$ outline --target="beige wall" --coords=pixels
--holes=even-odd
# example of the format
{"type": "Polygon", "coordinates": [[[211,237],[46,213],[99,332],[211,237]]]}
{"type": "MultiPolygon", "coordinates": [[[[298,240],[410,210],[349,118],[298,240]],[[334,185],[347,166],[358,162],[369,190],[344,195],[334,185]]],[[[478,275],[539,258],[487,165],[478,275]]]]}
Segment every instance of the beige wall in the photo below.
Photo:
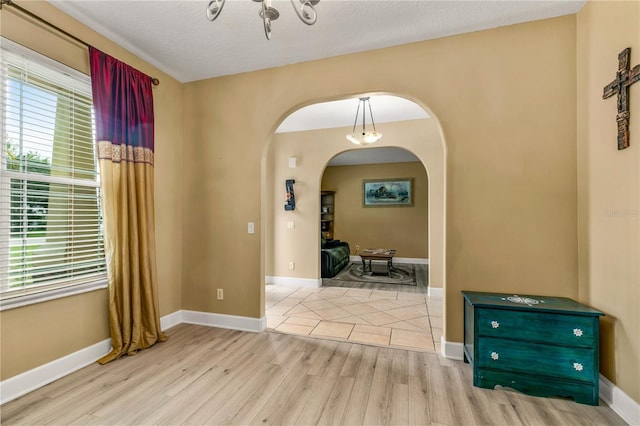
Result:
{"type": "MultiPolygon", "coordinates": [[[[182,85],[178,82],[44,2],[31,1],[23,6],[104,51],[161,80],[160,86],[154,88],[154,97],[156,136],[155,172],[156,232],[160,304],[160,314],[165,315],[181,309],[182,231],[182,210],[181,203],[182,181],[182,85]]],[[[106,289],[85,294],[0,312],[0,358],[1,380],[5,379],[96,343],[109,337],[106,289]]],[[[8,7],[3,7],[0,13],[0,29],[1,35],[85,73],[89,73],[88,53],[86,48],[29,22],[8,7]]]]}
{"type": "MultiPolygon", "coordinates": [[[[264,262],[262,252],[267,248],[270,204],[284,202],[268,200],[273,195],[268,178],[270,140],[276,127],[291,111],[308,104],[368,92],[384,92],[404,96],[426,107],[439,122],[446,145],[446,279],[445,336],[448,341],[462,342],[462,315],[461,290],[484,290],[578,297],[577,273],[576,116],[576,16],[567,16],[413,44],[185,84],[185,156],[191,163],[185,170],[185,206],[183,296],[183,308],[258,317],[264,314],[264,262]],[[248,220],[257,222],[259,234],[250,235],[246,232],[248,220]],[[225,287],[225,301],[214,301],[216,287],[225,287]],[[362,73],[375,64],[375,72],[362,73]]],[[[304,206],[305,193],[319,204],[318,190],[300,185],[297,191],[304,206]]],[[[318,149],[315,145],[302,152],[303,161],[313,161],[318,149]]],[[[310,250],[316,250],[317,242],[309,241],[310,250]]]]}
{"type": "Polygon", "coordinates": [[[424,166],[419,162],[406,162],[404,163],[392,163],[327,167],[322,179],[322,190],[335,190],[335,238],[349,242],[352,253],[355,253],[356,243],[361,249],[378,247],[395,248],[397,257],[428,259],[428,241],[427,176],[424,166]],[[387,207],[365,208],[362,204],[362,179],[388,179],[390,178],[413,178],[414,207],[387,207]]]}
{"type": "MultiPolygon", "coordinates": [[[[299,132],[275,134],[266,154],[263,206],[264,210],[265,274],[269,276],[316,279],[320,278],[320,195],[322,177],[329,161],[337,154],[352,149],[369,149],[365,147],[355,147],[344,138],[351,128],[334,128],[299,132]],[[284,180],[295,178],[296,211],[284,211],[284,180]],[[294,169],[288,168],[288,157],[296,157],[299,165],[294,169]],[[288,261],[295,261],[295,271],[288,270],[288,261]],[[295,229],[286,228],[289,221],[295,222],[295,229]]],[[[438,124],[432,118],[391,123],[380,123],[377,127],[385,136],[374,146],[379,147],[397,146],[414,153],[420,160],[429,177],[428,204],[430,221],[429,238],[426,231],[422,236],[422,244],[429,244],[430,261],[429,278],[431,287],[442,287],[444,279],[444,147],[438,124]]]]}
{"type": "Polygon", "coordinates": [[[589,1],[577,15],[578,105],[578,136],[579,298],[605,312],[607,316],[601,320],[601,372],[638,403],[640,400],[640,264],[640,83],[635,83],[630,89],[630,147],[621,151],[617,150],[616,97],[602,100],[603,87],[614,79],[618,63],[616,55],[626,47],[631,47],[631,67],[640,63],[640,3],[636,1],[622,2],[599,2],[589,1]]]}

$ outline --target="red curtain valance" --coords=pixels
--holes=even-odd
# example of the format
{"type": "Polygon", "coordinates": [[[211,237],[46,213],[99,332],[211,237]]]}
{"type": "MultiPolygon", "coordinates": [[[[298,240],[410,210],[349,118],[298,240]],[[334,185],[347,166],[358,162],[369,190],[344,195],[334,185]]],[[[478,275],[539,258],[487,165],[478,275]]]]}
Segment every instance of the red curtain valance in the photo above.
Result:
{"type": "Polygon", "coordinates": [[[93,101],[95,109],[96,129],[96,138],[98,142],[109,141],[113,147],[120,145],[110,157],[115,161],[153,162],[148,156],[154,152],[154,120],[152,82],[152,78],[128,65],[91,46],[89,50],[92,82],[93,101]],[[148,153],[141,153],[135,148],[141,148],[148,153]],[[131,157],[126,147],[132,147],[131,157]]]}

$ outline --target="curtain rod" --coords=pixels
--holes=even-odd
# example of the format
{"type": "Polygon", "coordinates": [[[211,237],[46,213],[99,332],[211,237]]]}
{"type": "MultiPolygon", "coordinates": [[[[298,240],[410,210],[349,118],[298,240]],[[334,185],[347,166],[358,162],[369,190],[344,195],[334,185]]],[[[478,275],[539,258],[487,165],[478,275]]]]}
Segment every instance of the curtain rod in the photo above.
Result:
{"type": "MultiPolygon", "coordinates": [[[[0,11],[3,5],[10,6],[16,8],[17,10],[35,20],[52,28],[71,39],[87,47],[90,47],[90,44],[61,28],[57,26],[24,8],[18,5],[11,0],[0,0],[0,11]]],[[[151,77],[152,85],[158,86],[160,82],[158,78],[151,77]]]]}

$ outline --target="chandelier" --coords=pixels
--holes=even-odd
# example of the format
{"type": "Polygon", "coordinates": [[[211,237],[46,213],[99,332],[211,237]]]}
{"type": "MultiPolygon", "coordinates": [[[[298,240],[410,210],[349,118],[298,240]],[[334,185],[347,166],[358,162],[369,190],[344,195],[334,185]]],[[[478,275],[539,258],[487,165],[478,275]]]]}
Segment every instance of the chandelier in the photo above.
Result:
{"type": "MultiPolygon", "coordinates": [[[[314,6],[318,4],[320,0],[290,0],[293,7],[300,20],[307,25],[311,25],[315,24],[317,17],[317,13],[314,6]]],[[[257,12],[263,22],[265,35],[269,41],[271,38],[271,22],[279,18],[280,14],[278,10],[272,6],[272,0],[251,0],[257,3],[261,3],[261,7],[257,12]]],[[[220,14],[227,0],[211,0],[208,5],[206,11],[207,18],[213,22],[220,14]]]]}
{"type": "Polygon", "coordinates": [[[347,140],[357,145],[368,145],[377,142],[382,137],[381,133],[376,131],[375,124],[372,113],[369,97],[361,97],[359,100],[352,132],[346,135],[347,140]],[[365,110],[366,104],[368,104],[373,131],[366,131],[365,126],[365,110]],[[356,132],[356,126],[361,104],[362,106],[362,130],[356,132]]]}

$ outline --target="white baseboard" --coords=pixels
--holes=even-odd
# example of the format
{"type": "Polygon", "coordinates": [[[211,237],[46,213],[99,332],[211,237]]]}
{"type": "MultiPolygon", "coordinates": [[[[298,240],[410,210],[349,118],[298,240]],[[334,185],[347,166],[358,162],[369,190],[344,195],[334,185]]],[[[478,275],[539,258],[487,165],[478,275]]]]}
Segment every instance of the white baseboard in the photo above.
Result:
{"type": "Polygon", "coordinates": [[[111,339],[106,339],[95,344],[67,355],[45,364],[12,377],[0,382],[0,404],[6,403],[56,380],[97,361],[111,350],[111,339]]]}
{"type": "Polygon", "coordinates": [[[463,343],[453,342],[447,342],[442,335],[441,340],[441,351],[442,355],[449,359],[460,360],[464,360],[464,347],[463,343]]]}
{"type": "Polygon", "coordinates": [[[164,331],[177,325],[183,322],[182,319],[182,311],[180,310],[164,316],[160,318],[161,331],[164,331]]]}
{"type": "Polygon", "coordinates": [[[438,298],[442,298],[444,293],[443,290],[443,288],[433,288],[429,286],[427,295],[430,297],[438,298]]]}
{"type": "Polygon", "coordinates": [[[181,318],[183,323],[202,325],[221,328],[231,329],[252,332],[263,332],[267,327],[267,322],[266,317],[259,318],[255,318],[205,312],[181,310],[181,318]]]}
{"type": "Polygon", "coordinates": [[[296,278],[292,277],[272,276],[265,276],[265,284],[272,284],[289,286],[318,288],[322,287],[322,279],[296,278]]]}
{"type": "MultiPolygon", "coordinates": [[[[429,259],[421,258],[408,258],[394,257],[392,261],[397,264],[420,264],[429,265],[429,259]]],[[[350,255],[350,262],[362,262],[361,256],[357,255],[350,255]]]]}
{"type": "Polygon", "coordinates": [[[429,263],[429,259],[421,258],[410,258],[394,257],[392,262],[399,264],[421,264],[428,265],[429,263]]]}
{"type": "Polygon", "coordinates": [[[600,375],[600,398],[604,402],[626,422],[630,425],[640,425],[640,404],[635,401],[601,374],[600,375]]]}

